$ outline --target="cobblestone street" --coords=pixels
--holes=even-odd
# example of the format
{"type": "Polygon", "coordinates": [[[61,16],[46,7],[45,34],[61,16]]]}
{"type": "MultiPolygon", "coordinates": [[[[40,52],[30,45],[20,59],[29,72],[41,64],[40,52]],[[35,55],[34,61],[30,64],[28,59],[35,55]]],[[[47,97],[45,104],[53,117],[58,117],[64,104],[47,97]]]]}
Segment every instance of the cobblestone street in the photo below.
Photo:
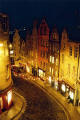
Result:
{"type": "Polygon", "coordinates": [[[25,111],[19,120],[67,120],[67,118],[64,111],[63,111],[62,107],[60,107],[57,103],[57,102],[51,100],[49,96],[46,94],[39,88],[30,82],[24,80],[20,78],[14,78],[14,85],[17,92],[18,92],[23,96],[24,96],[27,102],[27,106],[25,111]]]}

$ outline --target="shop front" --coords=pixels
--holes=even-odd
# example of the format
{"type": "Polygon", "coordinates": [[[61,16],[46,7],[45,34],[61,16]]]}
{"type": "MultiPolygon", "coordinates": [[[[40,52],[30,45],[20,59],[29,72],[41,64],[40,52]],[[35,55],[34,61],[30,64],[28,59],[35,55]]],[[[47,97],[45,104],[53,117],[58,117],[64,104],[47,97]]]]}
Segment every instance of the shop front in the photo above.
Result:
{"type": "Polygon", "coordinates": [[[32,67],[32,72],[33,76],[37,76],[38,75],[37,70],[35,67],[32,67]]]}
{"type": "Polygon", "coordinates": [[[40,76],[43,80],[45,77],[45,71],[41,70],[43,69],[38,68],[38,72],[39,78],[40,76]]]}
{"type": "Polygon", "coordinates": [[[68,100],[74,104],[75,90],[75,88],[71,86],[71,85],[64,81],[61,81],[57,84],[59,84],[58,87],[59,85],[59,90],[63,96],[65,96],[68,100]]]}

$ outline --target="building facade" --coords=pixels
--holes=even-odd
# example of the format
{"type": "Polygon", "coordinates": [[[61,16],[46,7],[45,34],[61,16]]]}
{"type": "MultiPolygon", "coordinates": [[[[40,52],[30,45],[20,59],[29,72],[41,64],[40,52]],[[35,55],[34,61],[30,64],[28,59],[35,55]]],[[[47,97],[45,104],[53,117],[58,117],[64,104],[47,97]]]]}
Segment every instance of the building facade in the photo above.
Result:
{"type": "Polygon", "coordinates": [[[49,77],[49,82],[51,83],[56,81],[57,83],[59,76],[59,61],[60,47],[59,34],[56,27],[54,27],[51,33],[49,41],[48,54],[49,54],[48,59],[49,59],[48,64],[48,68],[49,70],[48,69],[49,77]]]}
{"type": "Polygon", "coordinates": [[[5,109],[9,109],[10,105],[11,107],[12,101],[12,85],[11,72],[10,67],[11,69],[10,64],[9,49],[9,32],[7,27],[6,29],[7,23],[8,22],[3,23],[3,21],[1,22],[2,19],[4,19],[4,17],[7,18],[7,15],[1,14],[0,15],[0,19],[1,17],[0,22],[0,69],[1,67],[0,72],[0,114],[2,110],[5,109]],[[5,24],[5,27],[3,27],[4,25],[2,24],[5,24]]]}
{"type": "Polygon", "coordinates": [[[33,54],[32,59],[32,74],[35,76],[39,75],[38,74],[38,36],[37,25],[37,21],[35,20],[33,24],[32,34],[31,37],[33,45],[32,49],[33,53],[31,54],[33,54]]]}
{"type": "Polygon", "coordinates": [[[80,97],[80,85],[76,83],[80,83],[80,72],[79,68],[80,69],[79,63],[80,55],[79,57],[80,53],[80,43],[74,42],[71,40],[70,41],[68,33],[65,28],[62,33],[61,42],[60,57],[60,68],[59,75],[59,79],[64,85],[64,89],[65,87],[64,91],[66,92],[66,90],[69,91],[71,91],[72,97],[73,98],[75,99],[75,95],[77,100],[78,99],[79,101],[80,97]],[[74,93],[76,92],[77,89],[78,94],[74,93]]]}
{"type": "Polygon", "coordinates": [[[49,29],[48,24],[47,24],[45,19],[42,19],[42,21],[38,29],[38,65],[39,69],[38,67],[38,73],[40,77],[45,79],[45,77],[48,77],[48,67],[47,69],[48,61],[48,50],[49,36],[49,29]]]}
{"type": "Polygon", "coordinates": [[[14,64],[17,64],[20,56],[20,36],[18,30],[16,29],[14,34],[13,37],[13,41],[12,45],[13,43],[14,55],[14,60],[16,63],[14,64]]]}

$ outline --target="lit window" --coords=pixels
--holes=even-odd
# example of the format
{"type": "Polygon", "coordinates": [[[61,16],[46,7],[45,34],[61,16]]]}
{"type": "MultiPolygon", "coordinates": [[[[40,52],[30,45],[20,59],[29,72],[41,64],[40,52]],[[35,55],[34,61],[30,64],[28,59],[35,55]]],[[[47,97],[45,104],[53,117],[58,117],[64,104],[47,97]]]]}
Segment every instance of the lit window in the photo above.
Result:
{"type": "Polygon", "coordinates": [[[66,90],[65,84],[62,84],[61,88],[64,93],[66,90]]]}
{"type": "Polygon", "coordinates": [[[54,63],[54,57],[52,57],[52,63],[54,63]]]}
{"type": "Polygon", "coordinates": [[[0,43],[0,47],[3,47],[3,43],[0,43]]]}
{"type": "Polygon", "coordinates": [[[51,66],[50,68],[50,74],[51,72],[51,66]]]}
{"type": "Polygon", "coordinates": [[[52,69],[52,76],[53,74],[53,67],[52,69]]]}

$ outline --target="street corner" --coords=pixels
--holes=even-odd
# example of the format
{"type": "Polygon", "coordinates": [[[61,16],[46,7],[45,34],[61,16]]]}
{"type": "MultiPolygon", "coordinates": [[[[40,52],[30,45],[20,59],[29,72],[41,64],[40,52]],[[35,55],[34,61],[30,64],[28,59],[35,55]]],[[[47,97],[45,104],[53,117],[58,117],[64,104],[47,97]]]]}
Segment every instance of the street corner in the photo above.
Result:
{"type": "Polygon", "coordinates": [[[14,90],[13,91],[13,109],[12,113],[15,112],[15,114],[12,119],[17,120],[18,120],[25,111],[26,110],[27,102],[24,97],[14,90]]]}
{"type": "Polygon", "coordinates": [[[14,90],[13,91],[13,103],[11,107],[7,110],[6,110],[3,112],[2,113],[0,116],[0,120],[12,120],[10,119],[14,120],[18,120],[25,111],[27,104],[27,103],[24,97],[22,96],[14,90]]]}

